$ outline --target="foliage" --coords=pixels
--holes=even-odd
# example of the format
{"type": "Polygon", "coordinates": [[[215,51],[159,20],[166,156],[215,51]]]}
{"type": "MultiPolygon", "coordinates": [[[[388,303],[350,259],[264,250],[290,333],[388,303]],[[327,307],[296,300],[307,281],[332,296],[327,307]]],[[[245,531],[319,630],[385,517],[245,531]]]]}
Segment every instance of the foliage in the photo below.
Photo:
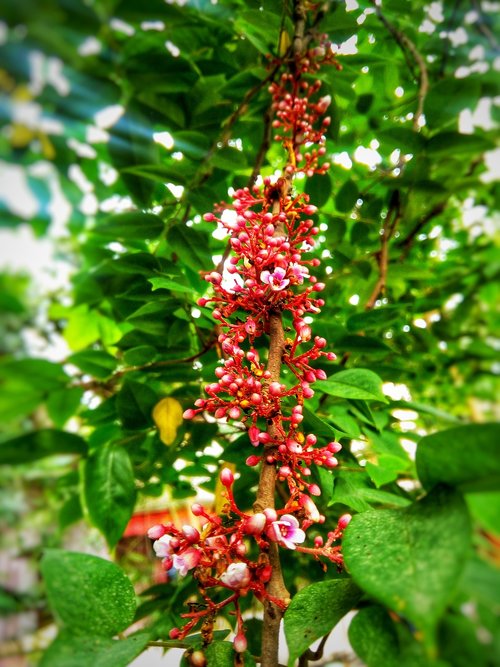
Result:
{"type": "MultiPolygon", "coordinates": [[[[257,469],[243,465],[251,450],[244,426],[211,419],[179,420],[212,381],[221,354],[211,313],[195,303],[209,294],[203,275],[218,265],[228,243],[203,216],[259,174],[271,177],[287,163],[281,144],[270,141],[272,57],[283,56],[295,31],[288,4],[274,0],[167,3],[163,2],[26,0],[6,6],[0,47],[2,104],[1,167],[17,187],[1,189],[2,225],[20,233],[28,225],[40,243],[49,238],[71,273],[71,284],[43,291],[33,278],[1,274],[2,340],[0,412],[5,431],[0,446],[1,479],[19,470],[15,490],[31,500],[30,510],[2,498],[2,512],[12,526],[40,530],[33,558],[44,552],[41,568],[45,590],[24,598],[5,588],[5,612],[48,606],[62,628],[40,664],[55,665],[127,664],[152,641],[174,646],[167,636],[196,587],[185,578],[145,590],[138,610],[127,576],[141,587],[153,578],[153,556],[133,559],[119,541],[131,516],[148,502],[177,507],[202,492],[216,494],[215,510],[220,509],[221,491],[217,471],[229,464],[241,474],[235,486],[236,504],[250,512],[258,481],[257,469]],[[70,527],[82,527],[82,519],[102,533],[118,565],[82,554],[45,548],[68,545],[70,527]],[[34,353],[24,332],[36,330],[46,343],[34,353]],[[144,623],[145,631],[115,638],[135,620],[144,623]]],[[[292,601],[283,621],[292,659],[300,656],[352,608],[360,608],[348,631],[352,646],[368,667],[386,665],[493,665],[500,657],[498,642],[477,640],[497,634],[499,506],[496,414],[493,399],[499,388],[496,338],[499,260],[492,213],[498,188],[489,170],[495,153],[497,77],[493,64],[497,15],[487,3],[441,3],[383,1],[380,11],[368,0],[352,3],[332,0],[318,16],[318,29],[339,45],[355,43],[355,53],[336,56],[341,66],[320,69],[321,93],[332,97],[326,145],[331,171],[295,179],[294,187],[321,210],[312,216],[320,230],[312,256],[323,261],[313,272],[325,286],[322,313],[311,326],[337,353],[338,362],[316,361],[328,378],[317,384],[304,412],[303,430],[342,444],[338,468],[310,467],[327,527],[347,511],[355,515],[342,540],[346,570],[323,569],[305,554],[284,553],[282,565],[292,601]],[[480,121],[478,113],[470,114],[489,107],[492,121],[480,121]]],[[[224,632],[207,649],[208,664],[233,665],[235,653],[224,632]]],[[[191,661],[207,639],[198,634],[180,642],[191,661]]],[[[245,619],[260,615],[260,607],[248,597],[240,600],[245,619]]],[[[265,359],[267,342],[264,335],[254,342],[265,359]]]]}

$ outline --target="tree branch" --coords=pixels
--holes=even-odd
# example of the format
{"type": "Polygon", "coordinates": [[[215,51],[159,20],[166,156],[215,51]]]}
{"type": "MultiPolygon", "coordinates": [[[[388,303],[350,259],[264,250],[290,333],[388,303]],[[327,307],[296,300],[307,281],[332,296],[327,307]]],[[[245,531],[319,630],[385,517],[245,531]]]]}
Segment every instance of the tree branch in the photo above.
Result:
{"type": "Polygon", "coordinates": [[[417,95],[417,108],[414,115],[413,122],[413,129],[418,132],[420,128],[420,121],[423,114],[425,100],[429,87],[429,80],[427,67],[424,59],[412,41],[401,31],[394,26],[384,15],[375,0],[369,0],[373,6],[379,19],[392,35],[399,46],[408,62],[408,53],[418,67],[418,79],[419,87],[417,95]]]}
{"type": "Polygon", "coordinates": [[[365,310],[369,310],[373,308],[380,294],[385,290],[389,258],[389,242],[393,235],[397,225],[401,217],[401,210],[399,190],[395,190],[393,194],[392,199],[388,213],[382,229],[381,240],[381,246],[378,263],[379,267],[379,277],[369,298],[365,305],[365,310]]]}

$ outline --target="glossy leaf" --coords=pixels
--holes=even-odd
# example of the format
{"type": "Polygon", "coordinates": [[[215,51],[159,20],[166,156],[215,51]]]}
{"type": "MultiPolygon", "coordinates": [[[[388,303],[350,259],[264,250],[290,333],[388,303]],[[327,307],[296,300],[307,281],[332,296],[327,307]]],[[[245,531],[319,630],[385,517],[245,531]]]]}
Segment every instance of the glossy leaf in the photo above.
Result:
{"type": "Polygon", "coordinates": [[[85,454],[87,450],[87,444],[81,437],[75,434],[53,429],[45,429],[30,433],[0,443],[0,464],[15,464],[28,463],[49,456],[64,454],[85,454]]]}
{"type": "Polygon", "coordinates": [[[500,485],[500,458],[498,454],[498,444],[500,440],[500,424],[474,424],[463,426],[432,434],[421,439],[418,444],[416,460],[418,475],[425,487],[429,488],[441,482],[457,487],[465,491],[496,491],[500,485]]]}
{"type": "Polygon", "coordinates": [[[148,213],[136,212],[129,212],[116,215],[107,219],[97,228],[97,232],[101,235],[113,238],[124,240],[136,239],[140,240],[153,239],[159,236],[164,229],[164,225],[161,219],[156,215],[148,213]]]}
{"type": "Polygon", "coordinates": [[[41,564],[41,570],[46,586],[49,603],[59,623],[73,632],[101,637],[112,637],[126,628],[132,622],[136,607],[134,591],[130,581],[119,567],[111,562],[91,555],[55,549],[47,549],[44,554],[41,564]]]}
{"type": "Polygon", "coordinates": [[[361,591],[348,579],[326,581],[312,584],[298,592],[294,597],[284,616],[284,628],[290,655],[289,660],[289,666],[293,665],[296,659],[317,639],[329,633],[334,626],[344,617],[346,613],[355,607],[361,596],[361,591]]]}
{"type": "Polygon", "coordinates": [[[134,474],[130,458],[125,448],[108,442],[91,453],[86,461],[84,469],[84,493],[86,507],[90,518],[93,523],[103,534],[111,547],[115,545],[122,535],[134,509],[136,494],[134,474]]]}
{"type": "Polygon", "coordinates": [[[92,667],[106,667],[111,664],[115,667],[126,667],[143,651],[147,644],[149,638],[147,634],[138,634],[118,640],[94,634],[77,634],[67,629],[63,629],[44,653],[40,663],[40,667],[92,667]]]}
{"type": "Polygon", "coordinates": [[[377,374],[368,369],[361,369],[358,368],[341,371],[331,376],[319,386],[322,391],[332,396],[336,396],[344,398],[357,399],[387,402],[387,399],[382,392],[382,381],[377,374]]]}
{"type": "Polygon", "coordinates": [[[442,487],[407,508],[399,510],[370,511],[355,516],[346,530],[343,539],[343,550],[346,566],[358,585],[377,600],[413,623],[423,634],[427,646],[431,651],[434,646],[434,631],[437,623],[457,587],[468,553],[470,538],[470,522],[466,506],[462,497],[455,491],[442,487]]]}

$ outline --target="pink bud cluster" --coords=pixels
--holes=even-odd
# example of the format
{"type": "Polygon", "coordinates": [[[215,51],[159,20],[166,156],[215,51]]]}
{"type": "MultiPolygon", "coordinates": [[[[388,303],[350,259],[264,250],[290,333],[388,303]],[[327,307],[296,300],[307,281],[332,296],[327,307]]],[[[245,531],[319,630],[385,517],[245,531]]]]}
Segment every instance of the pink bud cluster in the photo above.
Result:
{"type": "Polygon", "coordinates": [[[331,116],[324,116],[331,103],[330,95],[317,96],[322,84],[318,78],[309,83],[307,76],[316,73],[324,64],[332,64],[340,68],[334,57],[331,45],[326,35],[321,35],[321,44],[303,53],[294,55],[291,71],[283,73],[278,81],[271,84],[269,88],[273,101],[272,105],[275,113],[273,128],[280,131],[274,137],[276,141],[283,141],[294,156],[287,168],[288,172],[292,174],[300,170],[310,177],[316,173],[324,174],[331,166],[327,161],[320,165],[319,161],[326,154],[325,135],[331,123],[331,116]]]}
{"type": "Polygon", "coordinates": [[[155,525],[147,533],[153,541],[154,552],[160,558],[165,571],[175,570],[181,578],[191,571],[198,582],[206,606],[201,610],[181,614],[187,621],[182,629],[174,628],[170,633],[171,639],[182,639],[201,621],[230,604],[234,605],[237,622],[237,630],[234,642],[235,650],[242,653],[247,649],[243,621],[238,604],[239,598],[251,592],[261,601],[270,600],[284,609],[286,602],[270,595],[265,588],[273,572],[267,554],[270,542],[276,542],[282,547],[307,553],[318,559],[323,557],[338,565],[342,563],[340,547],[332,544],[340,539],[351,516],[345,515],[340,518],[334,531],[329,532],[326,543],[316,537],[312,547],[305,546],[306,536],[305,530],[315,521],[321,518],[317,509],[309,496],[303,495],[280,510],[269,508],[254,514],[248,514],[241,511],[236,504],[233,493],[234,475],[228,468],[224,468],[220,475],[227,500],[221,517],[209,512],[199,503],[195,503],[191,509],[202,525],[201,531],[189,524],[178,528],[172,523],[155,525]],[[208,594],[207,590],[215,587],[221,587],[228,590],[228,596],[219,602],[214,602],[208,594]]]}
{"type": "Polygon", "coordinates": [[[245,514],[235,504],[233,492],[234,474],[225,468],[220,475],[227,499],[222,517],[210,513],[197,503],[191,509],[204,525],[201,531],[188,525],[179,529],[171,524],[153,527],[149,534],[166,570],[175,570],[181,577],[192,571],[206,608],[185,614],[186,626],[172,630],[171,638],[183,638],[202,619],[210,618],[226,605],[234,604],[237,624],[234,646],[238,653],[246,650],[244,627],[239,608],[239,598],[251,592],[261,601],[269,600],[284,609],[288,601],[273,598],[265,588],[273,573],[268,554],[271,543],[342,565],[339,541],[351,515],[342,515],[333,531],[314,537],[312,546],[307,546],[307,530],[313,525],[326,522],[312,498],[321,494],[319,486],[311,481],[313,465],[334,468],[341,445],[335,441],[319,444],[315,434],[303,432],[304,402],[314,396],[313,384],[328,377],[318,361],[335,361],[335,353],[326,350],[327,340],[312,333],[310,316],[318,314],[325,303],[319,295],[325,287],[310,271],[321,263],[307,254],[313,250],[319,229],[313,217],[318,212],[306,194],[295,194],[292,189],[293,175],[300,171],[309,176],[325,173],[330,164],[320,162],[325,153],[325,134],[331,119],[325,115],[331,102],[329,95],[319,96],[320,82],[307,77],[316,74],[322,64],[336,64],[331,47],[325,40],[303,54],[287,55],[281,64],[288,69],[269,89],[273,99],[275,139],[283,142],[289,156],[282,176],[277,179],[264,178],[262,185],[236,190],[231,204],[223,204],[204,216],[205,221],[216,223],[228,233],[232,254],[221,269],[208,272],[204,277],[212,287],[212,295],[199,299],[198,305],[214,304],[213,317],[218,323],[221,362],[215,371],[215,380],[205,387],[205,395],[183,414],[189,420],[208,413],[219,420],[233,420],[241,428],[245,428],[255,452],[246,458],[247,466],[262,464],[275,467],[277,480],[285,483],[290,494],[280,509],[268,508],[253,514],[245,514]],[[258,351],[263,337],[270,334],[277,316],[284,337],[279,364],[287,373],[271,372],[270,359],[261,359],[258,351]],[[220,602],[213,602],[207,591],[214,587],[226,588],[230,594],[220,602]]]}
{"type": "MultiPolygon", "coordinates": [[[[219,418],[247,423],[250,441],[254,446],[265,445],[273,448],[272,454],[263,453],[268,463],[277,463],[279,479],[286,479],[293,499],[306,488],[311,495],[318,495],[319,487],[308,482],[312,463],[333,469],[338,463],[334,455],[340,450],[340,444],[332,442],[316,449],[317,439],[313,434],[304,435],[300,430],[304,401],[314,395],[313,383],[327,377],[325,371],[313,365],[320,357],[333,362],[335,354],[325,351],[327,341],[318,335],[313,338],[311,327],[304,318],[309,314],[317,314],[325,302],[316,296],[325,286],[309,273],[309,266],[319,266],[319,260],[303,258],[314,245],[314,237],[319,230],[308,216],[316,213],[316,208],[310,205],[306,195],[292,197],[266,179],[262,193],[257,187],[252,194],[248,189],[237,190],[233,204],[237,216],[229,222],[211,213],[205,216],[206,220],[217,221],[231,233],[231,245],[235,254],[229,259],[227,272],[232,281],[228,285],[220,273],[213,271],[205,277],[213,285],[214,297],[199,299],[199,305],[204,306],[211,300],[216,306],[212,314],[220,326],[219,342],[225,358],[221,366],[216,369],[217,381],[204,387],[209,398],[199,398],[183,415],[189,420],[202,412],[208,412],[219,418]],[[290,371],[288,383],[274,381],[254,346],[257,338],[269,332],[270,313],[290,311],[293,315],[281,361],[290,371]],[[280,211],[273,214],[275,199],[280,197],[280,211]],[[284,401],[296,404],[288,413],[284,410],[284,401]],[[273,438],[266,430],[270,424],[275,425],[273,438]],[[242,312],[248,313],[245,321],[234,317],[242,312]]],[[[253,455],[246,460],[250,466],[260,462],[261,456],[253,455]]]]}

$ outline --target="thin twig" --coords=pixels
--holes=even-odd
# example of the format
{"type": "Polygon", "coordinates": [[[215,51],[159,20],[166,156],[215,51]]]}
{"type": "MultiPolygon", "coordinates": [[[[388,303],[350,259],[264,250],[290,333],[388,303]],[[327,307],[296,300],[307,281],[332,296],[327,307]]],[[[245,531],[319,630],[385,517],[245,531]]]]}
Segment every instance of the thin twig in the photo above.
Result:
{"type": "Polygon", "coordinates": [[[382,229],[381,240],[381,245],[378,262],[379,270],[379,277],[368,300],[365,305],[365,310],[369,310],[373,308],[380,294],[385,290],[387,279],[387,274],[389,259],[389,242],[393,235],[397,225],[401,217],[401,209],[399,191],[395,190],[393,194],[391,204],[385,221],[382,229]]]}
{"type": "Polygon", "coordinates": [[[418,69],[418,76],[419,87],[417,97],[417,108],[414,114],[413,123],[413,129],[418,132],[420,128],[420,124],[424,109],[425,99],[429,89],[429,80],[427,67],[424,59],[412,41],[400,30],[395,27],[384,15],[375,0],[369,0],[374,7],[378,18],[392,35],[400,47],[408,63],[408,54],[410,54],[418,69]]]}

